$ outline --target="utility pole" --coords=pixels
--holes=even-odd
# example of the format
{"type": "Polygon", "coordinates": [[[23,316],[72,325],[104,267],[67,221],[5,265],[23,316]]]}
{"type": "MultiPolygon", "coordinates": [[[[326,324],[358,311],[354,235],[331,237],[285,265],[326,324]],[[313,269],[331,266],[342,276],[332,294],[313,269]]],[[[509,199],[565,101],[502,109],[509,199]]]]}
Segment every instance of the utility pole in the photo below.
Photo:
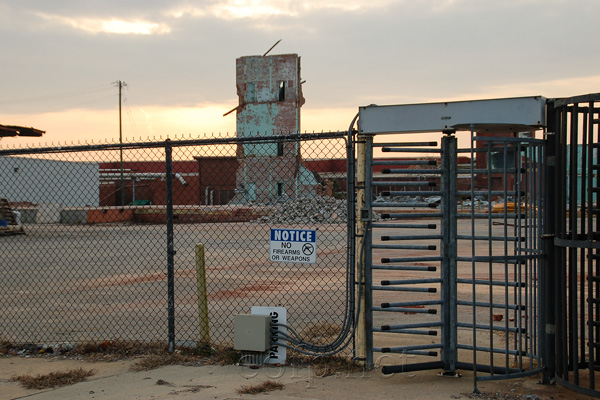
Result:
{"type": "Polygon", "coordinates": [[[119,132],[120,154],[120,176],[121,206],[125,205],[124,177],[123,159],[122,124],[122,88],[127,86],[127,83],[119,80],[114,83],[118,85],[119,93],[118,99],[119,103],[119,132]]]}

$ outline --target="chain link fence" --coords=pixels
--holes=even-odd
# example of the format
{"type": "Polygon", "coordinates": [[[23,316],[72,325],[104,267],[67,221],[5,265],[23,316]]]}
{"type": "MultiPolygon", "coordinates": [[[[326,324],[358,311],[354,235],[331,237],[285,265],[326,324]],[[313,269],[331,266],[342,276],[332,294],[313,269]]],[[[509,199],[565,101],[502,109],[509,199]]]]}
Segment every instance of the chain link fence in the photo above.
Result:
{"type": "Polygon", "coordinates": [[[5,199],[0,218],[0,299],[0,339],[18,343],[54,344],[112,340],[131,340],[195,345],[201,340],[203,325],[202,283],[197,277],[203,266],[196,258],[196,245],[204,245],[210,342],[229,346],[233,340],[233,315],[250,312],[252,306],[286,306],[289,324],[298,332],[308,332],[317,324],[340,327],[348,321],[348,259],[352,242],[346,195],[346,139],[341,133],[173,141],[0,150],[0,198],[5,199]],[[317,262],[313,264],[269,261],[270,229],[315,229],[318,234],[317,262]]]}

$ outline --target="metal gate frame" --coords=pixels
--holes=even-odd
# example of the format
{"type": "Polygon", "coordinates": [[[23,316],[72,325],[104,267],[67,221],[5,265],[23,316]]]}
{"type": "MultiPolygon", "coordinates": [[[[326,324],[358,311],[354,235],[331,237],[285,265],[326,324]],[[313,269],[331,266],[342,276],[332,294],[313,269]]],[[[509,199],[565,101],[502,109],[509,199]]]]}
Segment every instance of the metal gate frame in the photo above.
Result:
{"type": "Polygon", "coordinates": [[[548,149],[545,226],[545,247],[548,273],[544,285],[548,298],[545,304],[547,311],[544,323],[546,344],[544,358],[546,365],[545,381],[550,382],[554,380],[572,390],[591,396],[600,397],[600,289],[600,223],[598,217],[600,213],[600,176],[600,159],[598,154],[600,146],[600,93],[548,101],[548,149]]]}
{"type": "MultiPolygon", "coordinates": [[[[364,207],[360,208],[361,222],[365,225],[358,232],[364,236],[364,254],[359,259],[363,259],[366,314],[366,365],[374,366],[374,352],[400,353],[404,355],[437,357],[440,350],[440,359],[432,362],[407,362],[400,365],[383,367],[383,373],[405,372],[419,370],[442,369],[444,375],[456,375],[459,369],[473,371],[476,391],[478,381],[515,378],[538,373],[542,370],[538,326],[539,319],[537,282],[542,254],[541,249],[541,180],[543,149],[541,140],[521,138],[476,138],[471,124],[471,149],[458,150],[454,129],[444,131],[441,149],[417,148],[413,146],[437,146],[437,143],[374,143],[375,134],[362,133],[357,143],[364,143],[364,194],[359,192],[359,200],[364,195],[364,207]],[[409,214],[387,213],[381,217],[400,219],[440,218],[440,234],[417,236],[381,236],[382,241],[399,241],[400,244],[380,244],[374,240],[373,229],[401,227],[397,224],[375,221],[374,213],[375,208],[427,207],[428,204],[374,202],[373,188],[379,186],[394,186],[393,182],[373,182],[373,166],[387,163],[373,159],[373,147],[382,147],[383,152],[432,152],[441,155],[440,166],[427,172],[440,175],[440,189],[430,193],[440,195],[442,212],[409,214]],[[457,153],[470,151],[473,161],[475,153],[490,155],[499,146],[506,160],[510,149],[516,159],[512,168],[505,163],[501,168],[493,168],[490,161],[483,169],[471,161],[470,180],[470,191],[457,190],[457,153]],[[373,283],[373,270],[438,271],[436,266],[394,266],[390,264],[412,262],[439,263],[439,277],[431,279],[382,280],[381,285],[373,283]],[[420,335],[441,336],[440,342],[435,344],[382,347],[374,346],[373,332],[420,335]],[[438,322],[374,326],[373,312],[409,312],[418,314],[442,314],[438,322]],[[437,246],[426,244],[406,245],[409,240],[440,240],[440,255],[432,257],[410,257],[382,258],[379,264],[373,260],[373,250],[437,250],[437,246]],[[438,293],[435,286],[439,285],[439,299],[410,302],[388,302],[377,305],[373,302],[374,293],[387,289],[394,293],[413,292],[438,293]],[[495,173],[502,176],[505,187],[493,191],[491,184],[484,190],[475,190],[475,177],[484,175],[490,184],[495,173]],[[472,199],[469,215],[457,213],[457,196],[468,196],[472,199]],[[471,233],[458,235],[457,229],[458,218],[471,218],[471,233]],[[473,276],[465,278],[457,277],[457,263],[470,263],[473,276]],[[475,213],[474,196],[488,197],[487,212],[475,213]],[[493,216],[491,199],[503,194],[503,212],[493,216]],[[489,242],[490,254],[483,257],[475,252],[477,240],[489,242]],[[475,220],[483,220],[488,223],[489,235],[476,235],[475,220]],[[492,277],[492,263],[504,265],[504,279],[499,281],[492,277]],[[459,256],[457,250],[459,242],[472,244],[471,257],[459,256]],[[506,317],[502,327],[492,322],[493,310],[500,308],[506,317]],[[473,343],[466,343],[458,337],[458,329],[472,329],[473,343]],[[492,235],[492,226],[498,218],[503,222],[504,234],[499,238],[492,235]],[[457,293],[458,285],[472,288],[473,299],[462,299],[457,293]],[[472,319],[459,320],[458,307],[472,309],[472,319]],[[492,242],[503,241],[504,255],[492,254],[492,242]],[[507,338],[503,346],[494,347],[494,335],[501,331],[507,338]],[[488,303],[477,299],[478,287],[488,288],[488,303]],[[476,343],[481,332],[487,332],[490,338],[489,347],[476,343]],[[489,276],[486,280],[479,277],[480,264],[489,265],[489,276]],[[498,287],[504,290],[503,303],[498,303],[492,290],[498,287]],[[478,321],[477,310],[488,309],[489,321],[478,321]],[[472,353],[472,362],[460,361],[459,351],[472,353]],[[516,177],[514,188],[507,185],[508,175],[516,177]],[[478,353],[488,353],[488,363],[481,362],[478,353]],[[508,212],[509,202],[516,206],[516,211],[508,212]],[[502,354],[504,363],[494,361],[498,354],[502,354]],[[514,229],[509,235],[507,226],[514,221],[514,229]],[[478,140],[486,144],[481,148],[475,145],[478,140]],[[408,310],[413,306],[425,307],[420,310],[408,310]],[[512,254],[508,253],[508,242],[512,243],[512,254]],[[507,201],[508,195],[512,195],[514,202],[507,201]],[[431,286],[424,288],[416,286],[423,284],[431,286]],[[509,345],[509,336],[514,345],[509,345]],[[489,375],[478,375],[479,371],[489,375]]],[[[402,224],[403,229],[438,229],[432,224],[402,224]]],[[[391,190],[382,194],[389,196],[417,194],[412,191],[403,192],[391,190]]],[[[390,174],[401,171],[390,167],[381,172],[390,174]]],[[[431,185],[431,182],[421,182],[417,185],[431,185]]],[[[417,169],[408,173],[424,172],[417,169]]]]}
{"type": "Polygon", "coordinates": [[[474,153],[485,154],[487,162],[483,165],[471,164],[471,200],[482,194],[488,201],[488,207],[477,213],[472,205],[469,218],[472,226],[470,237],[458,234],[458,239],[471,243],[472,253],[470,257],[457,257],[459,262],[468,263],[473,267],[471,279],[458,279],[458,283],[471,287],[473,300],[458,300],[458,304],[472,309],[471,321],[459,322],[457,326],[472,329],[473,334],[472,345],[459,343],[459,349],[471,351],[473,360],[471,366],[475,379],[475,388],[478,381],[516,378],[536,374],[542,371],[539,323],[541,315],[539,311],[540,295],[538,280],[541,273],[543,257],[541,235],[543,229],[541,214],[543,207],[542,188],[544,149],[542,140],[520,137],[476,137],[471,130],[471,160],[475,159],[474,153]],[[487,243],[487,255],[476,254],[476,241],[487,243]],[[503,165],[495,167],[490,159],[494,153],[502,155],[503,165]],[[487,178],[487,187],[482,191],[477,188],[476,178],[487,178]],[[476,233],[476,223],[487,229],[489,233],[481,235],[476,233]],[[489,363],[481,363],[478,356],[482,353],[490,355],[489,363]],[[493,178],[501,176],[502,188],[494,188],[493,178]],[[486,290],[489,300],[483,301],[477,299],[477,295],[486,290]],[[490,199],[500,195],[500,199],[493,208],[490,199]],[[478,316],[477,310],[487,310],[488,316],[478,316]],[[494,339],[494,334],[504,335],[504,342],[494,339]],[[489,337],[487,347],[484,341],[478,339],[480,335],[489,337]],[[494,250],[493,242],[502,244],[500,251],[494,250]],[[495,226],[501,226],[500,234],[493,232],[495,226]],[[497,320],[495,316],[504,316],[505,320],[497,320]],[[501,279],[495,277],[499,270],[501,279]],[[477,276],[487,272],[487,277],[477,276]],[[490,375],[478,375],[479,371],[490,375]],[[510,185],[511,177],[515,182],[510,185]]]}

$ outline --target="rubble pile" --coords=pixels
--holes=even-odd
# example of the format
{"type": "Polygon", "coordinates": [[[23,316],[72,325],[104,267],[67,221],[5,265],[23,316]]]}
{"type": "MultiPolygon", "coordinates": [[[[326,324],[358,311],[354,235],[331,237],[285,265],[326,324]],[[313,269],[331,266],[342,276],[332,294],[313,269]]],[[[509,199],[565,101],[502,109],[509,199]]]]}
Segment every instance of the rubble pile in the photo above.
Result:
{"type": "Polygon", "coordinates": [[[347,217],[347,207],[346,200],[340,200],[330,197],[304,197],[293,200],[289,200],[283,203],[277,204],[271,213],[256,220],[258,223],[281,224],[313,224],[317,223],[324,224],[342,224],[346,223],[347,217]]]}
{"type": "Polygon", "coordinates": [[[374,201],[375,203],[382,202],[398,203],[400,204],[415,203],[415,204],[419,203],[426,204],[430,207],[433,205],[439,205],[441,200],[441,196],[392,196],[394,197],[386,196],[377,196],[374,201]]]}

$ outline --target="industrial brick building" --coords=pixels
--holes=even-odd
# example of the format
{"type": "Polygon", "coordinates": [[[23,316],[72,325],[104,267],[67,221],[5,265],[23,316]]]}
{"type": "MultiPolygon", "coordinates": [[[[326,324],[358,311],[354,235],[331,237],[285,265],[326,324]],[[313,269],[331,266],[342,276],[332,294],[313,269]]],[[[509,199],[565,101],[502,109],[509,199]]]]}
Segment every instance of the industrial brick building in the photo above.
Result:
{"type": "MultiPolygon", "coordinates": [[[[276,136],[300,133],[300,110],[305,101],[302,92],[300,57],[296,54],[267,56],[247,56],[236,59],[236,84],[239,103],[237,110],[237,137],[276,136]]],[[[273,143],[239,144],[237,154],[239,166],[237,174],[237,194],[233,202],[247,203],[251,202],[264,203],[275,202],[285,198],[296,198],[304,194],[315,193],[317,182],[314,176],[303,164],[300,146],[297,142],[278,141],[273,143]]]]}

